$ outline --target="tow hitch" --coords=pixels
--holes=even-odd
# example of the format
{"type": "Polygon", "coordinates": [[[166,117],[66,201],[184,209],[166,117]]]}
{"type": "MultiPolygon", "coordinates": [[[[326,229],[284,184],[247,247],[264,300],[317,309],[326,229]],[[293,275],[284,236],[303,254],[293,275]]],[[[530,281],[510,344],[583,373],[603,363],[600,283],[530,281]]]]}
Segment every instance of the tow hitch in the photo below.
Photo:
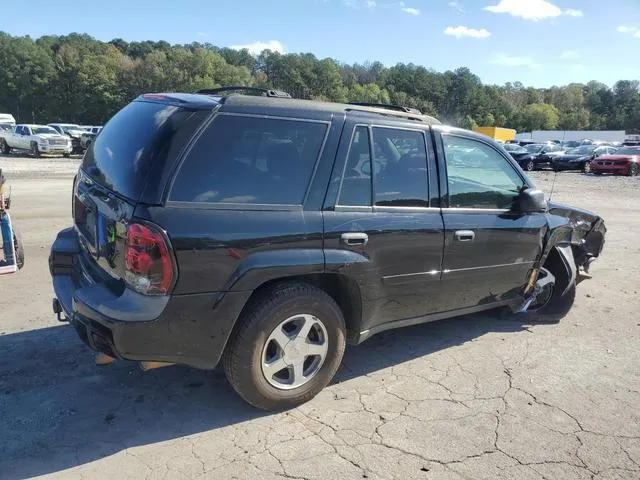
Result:
{"type": "Polygon", "coordinates": [[[546,289],[555,285],[555,276],[545,268],[541,268],[538,273],[538,277],[534,285],[533,290],[530,295],[526,296],[522,305],[515,313],[526,313],[533,302],[537,299],[540,294],[546,290],[546,289]]]}

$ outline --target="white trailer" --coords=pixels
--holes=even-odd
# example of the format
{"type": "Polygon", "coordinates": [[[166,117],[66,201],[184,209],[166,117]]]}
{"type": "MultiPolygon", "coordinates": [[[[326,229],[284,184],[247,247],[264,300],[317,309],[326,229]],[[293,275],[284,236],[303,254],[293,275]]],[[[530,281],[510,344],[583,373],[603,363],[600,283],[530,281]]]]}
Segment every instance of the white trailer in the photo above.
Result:
{"type": "Polygon", "coordinates": [[[516,140],[533,140],[537,142],[543,142],[556,140],[565,141],[579,141],[584,139],[588,139],[596,141],[613,142],[623,142],[625,139],[625,131],[563,131],[558,130],[554,131],[535,131],[524,133],[520,133],[516,134],[516,140]]]}

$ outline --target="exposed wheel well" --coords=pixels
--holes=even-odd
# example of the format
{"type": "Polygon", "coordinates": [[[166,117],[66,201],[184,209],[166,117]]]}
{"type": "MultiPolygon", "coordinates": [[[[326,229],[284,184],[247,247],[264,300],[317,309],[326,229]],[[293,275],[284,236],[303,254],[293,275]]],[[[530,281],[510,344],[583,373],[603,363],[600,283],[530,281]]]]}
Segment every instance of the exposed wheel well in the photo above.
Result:
{"type": "Polygon", "coordinates": [[[340,308],[343,314],[347,331],[347,342],[354,341],[359,336],[362,313],[362,302],[360,289],[357,283],[345,275],[328,273],[321,274],[313,274],[280,278],[268,281],[264,283],[255,289],[242,311],[241,315],[264,295],[268,295],[270,290],[278,285],[286,283],[304,283],[312,285],[322,290],[334,299],[340,308]]]}
{"type": "Polygon", "coordinates": [[[561,289],[559,290],[564,291],[568,285],[571,277],[571,272],[570,272],[557,248],[553,247],[550,252],[545,262],[544,267],[552,273],[555,277],[555,287],[561,289]]]}

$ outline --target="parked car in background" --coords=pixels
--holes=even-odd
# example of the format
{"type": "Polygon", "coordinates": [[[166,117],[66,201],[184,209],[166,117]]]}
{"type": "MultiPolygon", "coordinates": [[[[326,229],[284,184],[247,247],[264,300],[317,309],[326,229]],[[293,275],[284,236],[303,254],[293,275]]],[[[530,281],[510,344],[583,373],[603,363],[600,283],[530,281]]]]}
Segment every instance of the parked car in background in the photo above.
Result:
{"type": "Polygon", "coordinates": [[[211,370],[221,361],[230,384],[248,403],[265,410],[291,408],[311,399],[330,382],[339,367],[347,343],[356,344],[388,329],[505,307],[517,312],[535,311],[539,319],[556,322],[570,311],[579,281],[603,248],[606,229],[602,218],[594,213],[548,201],[501,146],[482,134],[441,125],[437,119],[398,107],[344,104],[294,99],[272,90],[249,88],[265,96],[225,95],[231,87],[190,93],[143,94],[112,117],[86,153],[73,184],[72,227],[60,231],[52,247],[49,262],[54,291],[53,312],[73,325],[82,341],[97,352],[103,364],[120,359],[142,362],[143,369],[178,363],[211,370]]]}
{"type": "Polygon", "coordinates": [[[55,129],[44,125],[20,124],[15,126],[13,130],[9,131],[0,131],[0,148],[4,154],[8,154],[13,150],[29,151],[35,157],[39,157],[41,153],[52,154],[61,154],[66,157],[70,155],[72,148],[70,139],[65,135],[60,134],[55,129]]]}
{"type": "Polygon", "coordinates": [[[82,133],[81,140],[81,146],[85,151],[93,141],[97,135],[102,129],[102,126],[91,126],[89,127],[84,127],[86,131],[82,133]]]}
{"type": "Polygon", "coordinates": [[[578,141],[573,140],[569,140],[567,141],[562,141],[561,144],[561,148],[565,150],[573,148],[576,148],[580,146],[580,142],[578,141]]]}
{"type": "Polygon", "coordinates": [[[511,156],[515,159],[524,170],[531,171],[551,166],[551,159],[554,153],[561,153],[562,151],[559,145],[552,143],[545,143],[543,144],[530,144],[517,151],[509,152],[511,156]]]}
{"type": "Polygon", "coordinates": [[[576,148],[567,150],[564,154],[557,155],[552,158],[552,167],[554,171],[577,170],[589,173],[591,168],[591,161],[599,156],[613,153],[617,150],[615,147],[605,146],[599,147],[595,145],[583,145],[576,148]]]}
{"type": "Polygon", "coordinates": [[[590,169],[593,173],[598,174],[608,173],[621,175],[636,176],[640,171],[640,146],[630,146],[621,148],[612,153],[602,155],[591,161],[590,169]]]}
{"type": "Polygon", "coordinates": [[[80,154],[78,153],[83,153],[83,149],[81,145],[81,137],[84,132],[80,126],[76,124],[56,123],[47,124],[61,134],[66,135],[71,138],[73,149],[73,153],[80,154]]]}

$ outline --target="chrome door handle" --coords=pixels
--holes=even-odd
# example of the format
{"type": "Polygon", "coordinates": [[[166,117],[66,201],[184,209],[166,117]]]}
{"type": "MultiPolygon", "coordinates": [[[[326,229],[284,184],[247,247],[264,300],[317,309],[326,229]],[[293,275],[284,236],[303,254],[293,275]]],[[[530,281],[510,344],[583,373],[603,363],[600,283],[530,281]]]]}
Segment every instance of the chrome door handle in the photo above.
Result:
{"type": "Polygon", "coordinates": [[[454,237],[456,241],[463,242],[470,242],[474,240],[475,236],[475,232],[471,230],[459,230],[454,233],[454,237]]]}
{"type": "Polygon", "coordinates": [[[356,245],[362,246],[368,244],[368,236],[366,233],[356,232],[350,232],[348,233],[343,233],[341,236],[341,241],[345,244],[351,246],[358,246],[356,245]]]}

